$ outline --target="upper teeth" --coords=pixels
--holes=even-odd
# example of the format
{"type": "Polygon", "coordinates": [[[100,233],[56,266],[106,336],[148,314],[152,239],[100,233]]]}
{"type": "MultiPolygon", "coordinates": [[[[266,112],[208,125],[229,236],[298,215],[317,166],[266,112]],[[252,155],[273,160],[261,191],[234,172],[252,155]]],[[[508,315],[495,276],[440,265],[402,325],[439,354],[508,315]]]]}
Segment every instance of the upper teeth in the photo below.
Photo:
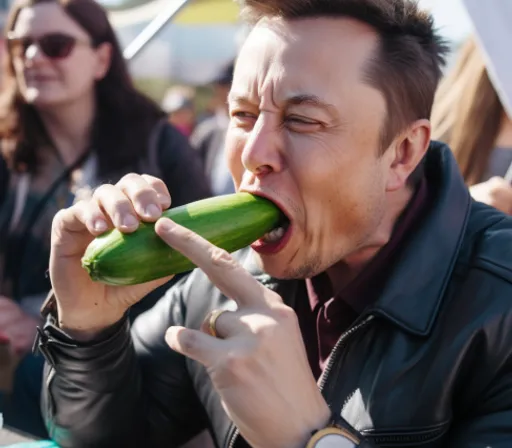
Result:
{"type": "Polygon", "coordinates": [[[263,240],[266,242],[270,243],[275,242],[282,238],[284,235],[285,231],[284,227],[279,227],[275,229],[274,229],[265,235],[264,234],[263,240]]]}

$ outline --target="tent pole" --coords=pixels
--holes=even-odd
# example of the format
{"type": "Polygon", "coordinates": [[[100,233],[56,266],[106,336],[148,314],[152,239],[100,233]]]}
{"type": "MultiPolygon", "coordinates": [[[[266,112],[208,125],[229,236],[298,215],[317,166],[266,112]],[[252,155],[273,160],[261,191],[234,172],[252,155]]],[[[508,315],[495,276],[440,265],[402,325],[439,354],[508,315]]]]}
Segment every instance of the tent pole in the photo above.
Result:
{"type": "Polygon", "coordinates": [[[169,21],[173,19],[190,0],[177,0],[179,1],[173,2],[150,22],[132,42],[130,42],[123,52],[123,55],[126,60],[130,61],[155,37],[169,21]]]}

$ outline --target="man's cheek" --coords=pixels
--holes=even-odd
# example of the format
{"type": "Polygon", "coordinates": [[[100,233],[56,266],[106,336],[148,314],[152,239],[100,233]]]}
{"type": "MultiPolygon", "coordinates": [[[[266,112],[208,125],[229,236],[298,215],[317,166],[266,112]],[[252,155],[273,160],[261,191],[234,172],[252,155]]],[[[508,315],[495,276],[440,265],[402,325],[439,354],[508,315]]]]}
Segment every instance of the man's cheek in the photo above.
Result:
{"type": "Polygon", "coordinates": [[[239,145],[234,147],[227,143],[225,154],[227,160],[228,168],[235,182],[235,185],[238,186],[241,182],[245,169],[242,162],[242,156],[243,146],[239,145]]]}

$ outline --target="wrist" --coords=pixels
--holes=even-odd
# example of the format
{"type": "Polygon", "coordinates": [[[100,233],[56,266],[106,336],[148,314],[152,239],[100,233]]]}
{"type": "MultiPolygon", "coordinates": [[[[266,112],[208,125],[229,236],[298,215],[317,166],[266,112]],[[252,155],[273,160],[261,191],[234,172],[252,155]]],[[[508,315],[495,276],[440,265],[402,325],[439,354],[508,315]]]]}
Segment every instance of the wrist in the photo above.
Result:
{"type": "Polygon", "coordinates": [[[295,443],[290,443],[288,446],[296,448],[302,448],[306,447],[312,436],[314,434],[319,430],[329,425],[332,421],[332,414],[327,404],[323,399],[320,408],[313,416],[309,423],[306,424],[301,428],[301,432],[295,440],[295,443]]]}
{"type": "Polygon", "coordinates": [[[64,315],[59,315],[58,323],[58,327],[76,341],[81,342],[89,342],[96,339],[107,330],[116,325],[123,317],[123,315],[109,319],[99,318],[99,316],[94,317],[93,315],[91,319],[76,319],[71,315],[62,314],[64,315]]]}
{"type": "Polygon", "coordinates": [[[76,341],[81,342],[88,342],[98,338],[98,336],[110,328],[123,319],[125,313],[101,313],[94,309],[76,310],[78,309],[68,310],[64,308],[54,299],[53,308],[50,304],[46,304],[47,311],[43,309],[43,314],[51,312],[55,318],[55,322],[59,328],[76,341]]]}

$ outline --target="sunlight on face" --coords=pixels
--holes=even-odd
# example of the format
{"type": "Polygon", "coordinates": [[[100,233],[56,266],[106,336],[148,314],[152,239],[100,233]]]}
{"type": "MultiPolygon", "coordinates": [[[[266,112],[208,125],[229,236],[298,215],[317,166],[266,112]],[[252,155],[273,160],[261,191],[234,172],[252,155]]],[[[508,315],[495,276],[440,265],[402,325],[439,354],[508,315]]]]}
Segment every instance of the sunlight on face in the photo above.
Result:
{"type": "Polygon", "coordinates": [[[98,58],[95,49],[92,48],[88,34],[55,3],[42,3],[34,6],[23,8],[18,16],[13,33],[17,37],[29,37],[36,40],[44,36],[53,36],[57,34],[74,40],[71,51],[66,57],[58,58],[51,57],[45,52],[42,43],[34,43],[26,48],[25,52],[21,50],[13,54],[13,64],[17,81],[22,95],[26,101],[40,107],[50,107],[79,99],[83,96],[92,94],[97,77],[98,58]]]}
{"type": "Polygon", "coordinates": [[[372,243],[371,238],[383,217],[385,209],[385,169],[379,156],[380,136],[386,113],[385,99],[379,91],[365,83],[363,77],[364,67],[376,48],[378,37],[370,27],[350,19],[317,18],[291,21],[276,20],[260,22],[250,34],[239,55],[229,102],[231,120],[226,149],[230,168],[238,189],[258,189],[282,203],[291,219],[292,229],[290,239],[283,249],[272,255],[260,254],[261,263],[267,272],[277,277],[307,277],[322,271],[337,261],[372,243]]]}

